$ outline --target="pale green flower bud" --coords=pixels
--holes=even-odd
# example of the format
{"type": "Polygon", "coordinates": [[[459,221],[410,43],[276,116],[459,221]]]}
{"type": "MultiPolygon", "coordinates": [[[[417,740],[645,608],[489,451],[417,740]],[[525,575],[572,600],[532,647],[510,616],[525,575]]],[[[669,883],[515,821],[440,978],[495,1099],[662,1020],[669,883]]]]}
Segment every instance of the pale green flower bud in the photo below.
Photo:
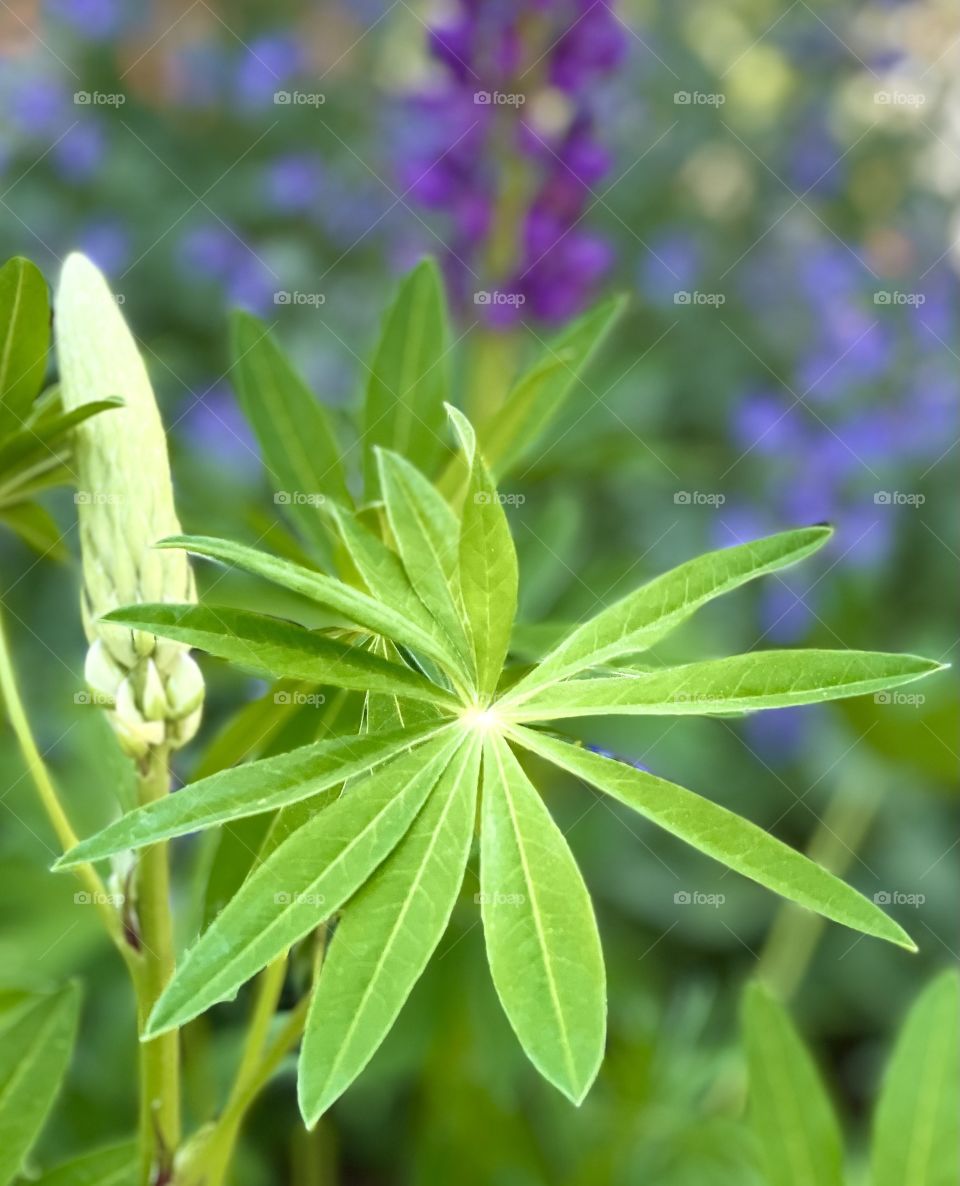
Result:
{"type": "Polygon", "coordinates": [[[66,410],[118,395],[125,405],[89,419],[75,430],[74,455],[78,484],[77,501],[83,566],[83,619],[91,649],[85,669],[92,690],[115,703],[109,714],[125,749],[141,758],[150,746],[184,743],[188,738],[181,722],[175,730],[166,726],[195,714],[203,698],[203,679],[182,644],[99,621],[102,615],[121,606],[147,602],[194,602],[196,590],[187,557],[183,551],[154,549],[156,541],[181,531],[175,510],[166,439],[151,384],[137,345],[101,272],[83,255],[72,254],[64,264],[55,306],[55,329],[63,403],[66,410]]]}

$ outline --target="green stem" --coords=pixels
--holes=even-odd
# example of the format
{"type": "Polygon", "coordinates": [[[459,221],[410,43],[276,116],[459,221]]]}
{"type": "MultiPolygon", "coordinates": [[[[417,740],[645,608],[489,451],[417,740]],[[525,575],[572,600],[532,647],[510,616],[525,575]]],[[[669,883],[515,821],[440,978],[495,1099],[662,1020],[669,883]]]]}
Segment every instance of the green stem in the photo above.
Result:
{"type": "MultiPolygon", "coordinates": [[[[77,844],[78,840],[34,739],[20,694],[3,624],[0,618],[0,693],[25,763],[43,808],[53,828],[62,851],[66,852],[77,844]]],[[[104,884],[92,864],[82,864],[73,869],[98,913],[108,934],[135,978],[138,973],[137,956],[126,940],[120,916],[112,904],[104,884]]]]}
{"type": "MultiPolygon", "coordinates": [[[[140,1044],[140,1121],[141,1181],[145,1186],[168,1170],[180,1141],[179,1031],[173,1030],[140,1044]]],[[[137,986],[138,1026],[142,1035],[153,1007],[174,972],[175,960],[167,844],[161,843],[142,850],[138,870],[138,914],[143,965],[137,986]]],[[[150,749],[140,773],[139,802],[145,804],[158,800],[169,792],[168,754],[166,748],[150,749]]]]}

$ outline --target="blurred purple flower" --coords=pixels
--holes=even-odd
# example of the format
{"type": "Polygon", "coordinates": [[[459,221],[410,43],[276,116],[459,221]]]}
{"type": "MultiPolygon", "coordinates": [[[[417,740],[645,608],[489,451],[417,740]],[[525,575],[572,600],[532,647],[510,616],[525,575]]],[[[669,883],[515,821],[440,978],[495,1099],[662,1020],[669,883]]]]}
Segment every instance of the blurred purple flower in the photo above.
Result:
{"type": "Polygon", "coordinates": [[[130,253],[130,237],[127,228],[118,221],[107,217],[101,217],[87,224],[80,232],[77,239],[77,246],[88,256],[108,275],[117,275],[129,261],[130,253]]]}
{"type": "Polygon", "coordinates": [[[236,96],[244,106],[255,108],[264,107],[272,103],[275,92],[281,90],[306,68],[307,60],[302,46],[292,34],[275,33],[260,37],[245,46],[235,72],[234,85],[236,96]]]}
{"type": "Polygon", "coordinates": [[[644,248],[639,273],[639,287],[647,298],[657,304],[672,304],[675,292],[693,289],[703,266],[703,252],[692,236],[681,231],[672,231],[652,239],[648,250],[644,248]]]}
{"type": "Polygon", "coordinates": [[[126,21],[124,0],[46,0],[46,6],[52,16],[68,25],[77,36],[92,42],[110,40],[118,34],[126,21]]]}
{"type": "Polygon", "coordinates": [[[104,160],[108,145],[102,125],[86,118],[72,126],[53,148],[51,155],[61,176],[70,182],[81,182],[88,179],[98,171],[104,160]]]}
{"type": "Polygon", "coordinates": [[[208,388],[202,388],[190,396],[190,401],[183,415],[183,435],[205,457],[210,457],[239,470],[255,473],[260,469],[260,454],[246,417],[242,414],[230,385],[223,380],[208,388]]]}
{"type": "Polygon", "coordinates": [[[37,75],[25,80],[14,87],[12,96],[9,100],[9,116],[15,128],[24,135],[39,136],[60,134],[68,125],[68,118],[71,114],[71,98],[64,85],[59,81],[37,75]]]}
{"type": "Polygon", "coordinates": [[[178,256],[186,270],[198,275],[221,280],[226,277],[243,249],[236,236],[226,227],[214,222],[189,229],[181,236],[178,247],[178,256]]]}
{"type": "Polygon", "coordinates": [[[307,154],[287,154],[269,163],[265,169],[264,184],[266,200],[278,212],[284,214],[297,214],[305,212],[314,207],[319,200],[323,182],[323,171],[318,160],[307,154]]]}

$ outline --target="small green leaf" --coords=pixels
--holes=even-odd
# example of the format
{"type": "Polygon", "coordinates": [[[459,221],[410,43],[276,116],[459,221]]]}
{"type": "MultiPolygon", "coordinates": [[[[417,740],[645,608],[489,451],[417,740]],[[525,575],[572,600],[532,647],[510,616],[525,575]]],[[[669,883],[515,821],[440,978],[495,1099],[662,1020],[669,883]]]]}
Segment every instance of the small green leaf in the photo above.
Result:
{"type": "Polygon", "coordinates": [[[907,1015],[888,1064],[875,1114],[871,1154],[872,1186],[956,1186],[958,1179],[958,1147],[960,1143],[960,1059],[960,980],[955,970],[948,970],[934,979],[919,996],[907,1015]]]}
{"type": "Polygon", "coordinates": [[[139,807],[74,847],[56,862],[54,869],[67,868],[244,817],[257,815],[312,797],[353,777],[358,777],[439,735],[437,725],[372,736],[352,736],[323,740],[277,756],[272,756],[212,775],[152,803],[139,807]]]}
{"type": "Polygon", "coordinates": [[[0,1017],[0,1186],[7,1186],[20,1169],[22,1163],[37,1138],[54,1103],[71,1058],[80,1004],[80,995],[76,986],[69,985],[57,993],[5,1011],[0,1017]]]}
{"type": "Polygon", "coordinates": [[[4,475],[4,483],[8,482],[11,472],[29,465],[31,469],[37,466],[53,463],[68,452],[66,438],[73,429],[91,417],[123,406],[123,402],[119,397],[101,400],[95,400],[66,412],[57,409],[52,413],[28,421],[5,440],[0,448],[0,470],[4,475]]]}
{"type": "Polygon", "coordinates": [[[605,975],[601,949],[590,898],[574,858],[562,834],[503,738],[493,735],[485,742],[481,842],[481,905],[488,958],[496,991],[521,1045],[539,1071],[575,1103],[581,1103],[597,1073],[604,1051],[606,1016],[605,975]]]}
{"type": "Polygon", "coordinates": [[[505,662],[516,612],[518,589],[518,565],[513,539],[499,494],[476,447],[472,428],[456,409],[450,409],[466,455],[470,474],[461,519],[459,554],[459,583],[475,657],[478,689],[482,697],[488,697],[495,691],[505,662]]]}
{"type": "Polygon", "coordinates": [[[56,522],[45,508],[38,504],[26,503],[4,508],[0,505],[0,521],[43,557],[50,557],[61,562],[67,559],[69,554],[63,539],[63,534],[56,522]]]}
{"type": "Polygon", "coordinates": [[[273,339],[264,323],[247,312],[238,312],[233,315],[232,330],[233,367],[240,404],[259,441],[265,468],[269,471],[274,489],[287,499],[282,504],[310,540],[326,545],[327,533],[318,504],[321,499],[330,498],[351,505],[341,458],[341,451],[327,413],[273,339]]]}
{"type": "MultiPolygon", "coordinates": [[[[749,1077],[749,1119],[758,1139],[767,1186],[843,1186],[843,1148],[840,1127],[817,1068],[785,1009],[760,984],[751,984],[746,991],[743,1004],[743,1025],[749,1077]]],[[[920,1186],[906,1178],[899,1186],[920,1186]]]]}
{"type": "Polygon", "coordinates": [[[646,650],[713,598],[730,591],[748,581],[800,561],[825,544],[832,533],[828,527],[815,527],[778,534],[758,541],[705,554],[653,579],[578,627],[543,659],[539,666],[517,683],[507,698],[511,703],[528,698],[540,689],[582,671],[608,663],[613,659],[646,650]]]}
{"type": "Polygon", "coordinates": [[[614,797],[654,823],[737,872],[787,898],[855,930],[879,937],[911,950],[917,949],[903,929],[870,901],[815,862],[780,841],[755,824],[681,786],[539,732],[520,727],[510,731],[519,744],[614,797]]]}
{"type": "Polygon", "coordinates": [[[457,663],[439,631],[427,631],[387,604],[337,580],[299,565],[230,541],[196,536],[176,536],[163,541],[158,546],[185,549],[189,552],[235,566],[308,598],[340,614],[347,620],[423,653],[445,666],[457,663]]]}
{"type": "Polygon", "coordinates": [[[391,761],[361,781],[353,782],[340,798],[316,814],[278,845],[266,860],[253,871],[232,900],[185,956],[157,1003],[148,1024],[150,1037],[186,1022],[219,1001],[231,997],[244,982],[339,909],[398,844],[447,765],[461,737],[447,734],[391,761]]]}
{"type": "Polygon", "coordinates": [[[363,691],[379,691],[424,700],[454,710],[458,703],[446,692],[409,667],[384,660],[357,645],[350,645],[290,622],[249,611],[203,605],[162,603],[134,605],[113,611],[102,619],[179,641],[246,668],[274,676],[363,691]]]}
{"type": "Polygon", "coordinates": [[[546,720],[589,715],[630,714],[703,715],[795,706],[878,692],[910,682],[942,669],[940,663],[913,656],[871,652],[804,649],[760,652],[606,678],[578,679],[546,688],[503,715],[526,720],[546,720]]]}
{"type": "Polygon", "coordinates": [[[95,1150],[65,1162],[30,1180],[30,1186],[137,1186],[139,1167],[137,1142],[133,1140],[124,1143],[95,1150]]]}
{"type": "Polygon", "coordinates": [[[474,830],[480,745],[469,738],[448,766],[406,836],[360,892],[347,904],[326,956],[310,1007],[299,1067],[299,1104],[306,1124],[311,1127],[356,1078],[379,1047],[445,931],[462,882],[474,830]]]}
{"type": "Polygon", "coordinates": [[[457,572],[459,525],[450,506],[425,477],[401,457],[383,450],[377,450],[381,487],[390,527],[409,580],[424,606],[441,626],[450,647],[466,659],[468,648],[463,619],[457,600],[457,572]]]}
{"type": "Polygon", "coordinates": [[[50,338],[50,316],[49,297],[46,283],[36,266],[24,258],[17,257],[10,260],[0,268],[0,440],[25,421],[44,381],[50,338]]]}
{"type": "Polygon", "coordinates": [[[513,386],[502,407],[479,428],[480,449],[497,479],[516,468],[548,428],[570,394],[590,359],[621,315],[626,303],[624,297],[615,297],[584,314],[548,343],[542,356],[513,386]]]}
{"type": "MultiPolygon", "coordinates": [[[[434,703],[414,699],[395,693],[390,694],[371,691],[366,696],[364,719],[365,732],[382,734],[396,730],[427,725],[438,720],[443,711],[434,703]]],[[[400,653],[392,643],[382,638],[375,638],[370,647],[371,652],[392,663],[401,663],[400,653]]]]}
{"type": "Polygon", "coordinates": [[[439,271],[434,261],[426,258],[404,278],[395,301],[384,320],[381,336],[369,371],[363,417],[364,472],[368,499],[375,499],[379,492],[379,475],[374,453],[378,445],[395,451],[429,474],[443,450],[444,401],[448,396],[447,356],[449,349],[444,293],[439,271]]]}

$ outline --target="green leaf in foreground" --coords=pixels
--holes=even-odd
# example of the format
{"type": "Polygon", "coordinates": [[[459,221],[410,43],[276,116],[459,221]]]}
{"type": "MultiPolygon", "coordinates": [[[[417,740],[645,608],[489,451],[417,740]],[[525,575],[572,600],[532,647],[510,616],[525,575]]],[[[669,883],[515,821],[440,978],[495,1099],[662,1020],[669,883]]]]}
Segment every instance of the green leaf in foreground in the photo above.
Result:
{"type": "Polygon", "coordinates": [[[758,710],[808,704],[872,693],[909,683],[941,669],[941,663],[913,656],[872,652],[804,649],[759,652],[611,677],[578,679],[545,688],[508,714],[518,719],[545,720],[589,715],[644,714],[689,715],[758,710]]]}
{"type": "Polygon", "coordinates": [[[49,1170],[38,1178],[32,1179],[30,1186],[137,1186],[139,1171],[139,1157],[136,1141],[129,1141],[80,1155],[49,1170]]]}
{"type": "MultiPolygon", "coordinates": [[[[749,1119],[758,1138],[766,1186],[843,1186],[843,1145],[838,1121],[812,1058],[783,1006],[760,984],[749,985],[743,1001],[743,1025],[749,1077],[749,1119]]],[[[905,1178],[900,1185],[920,1186],[905,1178]]]]}
{"type": "Polygon", "coordinates": [[[361,691],[371,690],[425,700],[451,709],[458,704],[449,694],[408,667],[388,661],[370,653],[363,646],[347,644],[291,622],[245,610],[204,605],[163,603],[128,606],[105,615],[103,620],[173,639],[244,667],[280,678],[290,678],[361,691]]]}
{"type": "Polygon", "coordinates": [[[50,337],[49,295],[45,281],[36,266],[24,258],[16,257],[6,262],[0,270],[0,438],[18,427],[26,418],[43,382],[50,337]]]}
{"type": "Polygon", "coordinates": [[[819,865],[749,821],[691,791],[650,774],[538,732],[519,727],[510,732],[520,744],[622,802],[646,818],[725,865],[786,898],[853,929],[893,942],[912,951],[917,948],[900,926],[881,911],[878,906],[819,865]]]}
{"type": "Polygon", "coordinates": [[[57,993],[11,1010],[0,1016],[0,1186],[5,1186],[13,1179],[40,1132],[56,1097],[71,1057],[80,1005],[80,994],[76,986],[70,985],[57,993]]]}
{"type": "Polygon", "coordinates": [[[474,828],[480,745],[475,738],[464,738],[459,752],[452,759],[406,836],[360,892],[348,903],[328,951],[310,1007],[299,1066],[299,1106],[306,1122],[311,1127],[362,1071],[383,1040],[443,934],[461,886],[474,828]]]}
{"type": "Polygon", "coordinates": [[[393,760],[361,781],[351,783],[339,799],[315,815],[279,845],[250,875],[239,891],[182,960],[148,1020],[149,1037],[185,1023],[220,1000],[231,997],[244,982],[339,909],[350,896],[356,892],[402,838],[449,761],[458,740],[445,735],[393,760]]]}
{"type": "Polygon", "coordinates": [[[914,1003],[901,1030],[885,1074],[875,1114],[871,1153],[872,1186],[957,1186],[960,1139],[960,980],[952,968],[933,980],[914,1003]]]}
{"type": "Polygon", "coordinates": [[[493,734],[485,742],[481,842],[481,905],[487,951],[494,984],[505,1011],[527,1055],[540,1072],[576,1104],[584,1098],[597,1073],[604,1051],[606,1016],[605,977],[602,954],[590,898],[577,865],[559,829],[504,739],[493,734]]]}
{"type": "Polygon", "coordinates": [[[437,734],[442,726],[430,725],[373,736],[350,736],[326,739],[293,750],[213,774],[153,803],[136,808],[72,849],[55,863],[56,870],[96,860],[237,819],[257,815],[310,798],[353,777],[358,777],[391,759],[400,756],[437,734]]]}
{"type": "Polygon", "coordinates": [[[814,527],[782,533],[750,543],[708,553],[689,561],[652,580],[576,628],[545,657],[537,667],[517,683],[506,698],[511,704],[530,697],[539,689],[588,669],[598,667],[616,658],[645,650],[680,624],[708,601],[760,576],[782,569],[812,554],[826,543],[832,533],[828,527],[814,527]]]}

